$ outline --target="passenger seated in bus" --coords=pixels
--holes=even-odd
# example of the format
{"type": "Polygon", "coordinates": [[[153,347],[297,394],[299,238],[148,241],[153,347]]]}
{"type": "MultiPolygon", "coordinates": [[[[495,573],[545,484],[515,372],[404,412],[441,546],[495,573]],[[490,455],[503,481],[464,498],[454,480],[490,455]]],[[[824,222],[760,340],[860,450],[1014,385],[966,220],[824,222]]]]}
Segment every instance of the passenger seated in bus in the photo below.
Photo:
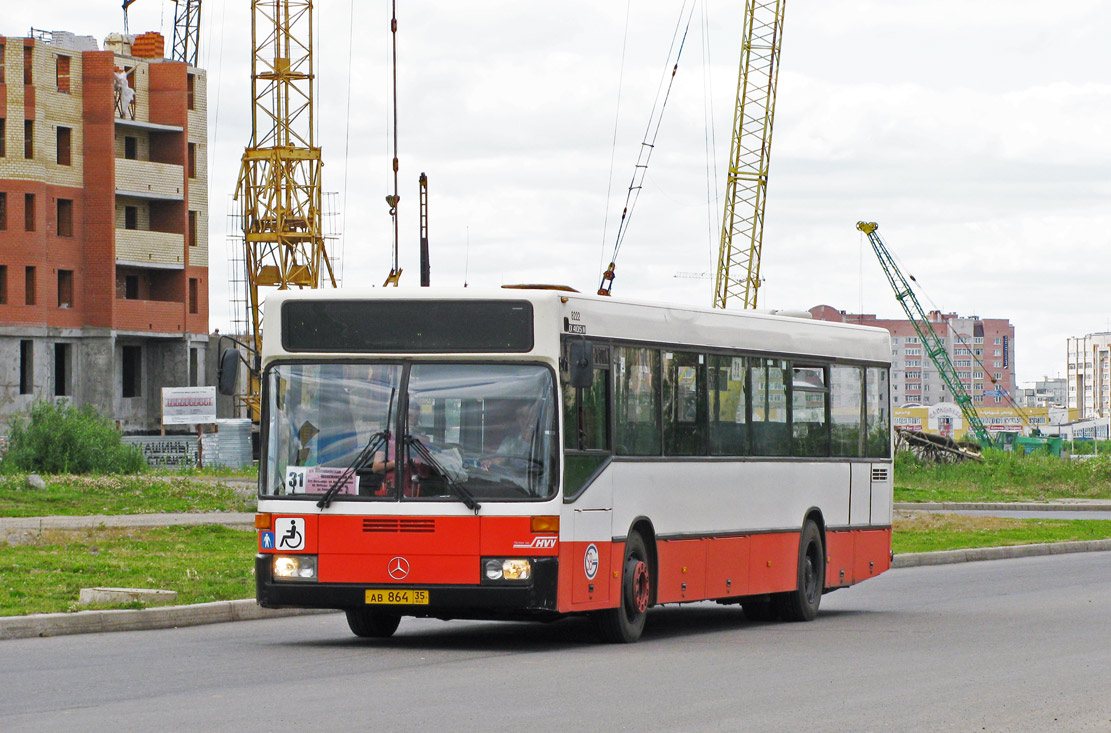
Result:
{"type": "MultiPolygon", "coordinates": [[[[396,480],[396,460],[390,456],[396,449],[392,442],[386,445],[385,450],[376,451],[369,466],[370,471],[381,476],[377,487],[372,493],[376,496],[393,496],[396,480]]],[[[432,473],[431,467],[415,455],[412,447],[405,447],[409,452],[409,470],[403,494],[407,497],[418,496],[420,479],[429,477],[432,473]]],[[[427,448],[433,445],[431,436],[415,432],[419,427],[421,408],[418,402],[412,400],[409,404],[405,429],[405,438],[414,440],[427,448]]]]}

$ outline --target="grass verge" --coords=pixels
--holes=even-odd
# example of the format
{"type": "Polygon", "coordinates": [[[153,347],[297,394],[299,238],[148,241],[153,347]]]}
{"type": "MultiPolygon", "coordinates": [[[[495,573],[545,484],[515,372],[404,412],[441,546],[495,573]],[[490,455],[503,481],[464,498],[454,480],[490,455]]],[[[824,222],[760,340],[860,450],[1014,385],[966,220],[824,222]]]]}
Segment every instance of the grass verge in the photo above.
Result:
{"type": "Polygon", "coordinates": [[[143,604],[77,606],[81,587],[124,587],[178,591],[177,605],[254,597],[253,558],[256,545],[256,533],[212,525],[183,527],[121,528],[45,531],[26,542],[3,547],[4,564],[0,571],[0,616],[73,611],[100,608],[142,608],[143,604]]]}
{"type": "Polygon", "coordinates": [[[1035,455],[1025,456],[1010,452],[986,451],[983,462],[968,462],[952,464],[924,464],[908,453],[900,452],[896,457],[894,478],[896,502],[1041,502],[1066,498],[1111,499],[1111,456],[1103,455],[1080,461],[1035,455]]]}
{"type": "MultiPolygon", "coordinates": [[[[179,604],[250,598],[254,595],[253,560],[256,544],[255,533],[212,525],[201,526],[149,528],[105,528],[45,531],[2,548],[5,562],[0,570],[0,616],[76,611],[88,608],[140,608],[143,604],[77,606],[80,588],[100,586],[177,590],[179,604]]],[[[892,544],[896,554],[1007,545],[1111,538],[1111,520],[1076,520],[1014,519],[919,513],[896,516],[892,544]]]]}
{"type": "Polygon", "coordinates": [[[1111,538],[1111,520],[1018,519],[994,517],[909,512],[897,514],[893,526],[893,551],[897,554],[988,547],[1102,539],[1111,538]]]}
{"type": "Polygon", "coordinates": [[[60,475],[43,477],[47,488],[36,489],[26,486],[26,475],[0,476],[0,517],[25,517],[59,515],[126,514],[223,511],[232,512],[254,511],[256,500],[238,495],[232,487],[222,483],[176,476],[128,475],[91,476],[60,475]]]}

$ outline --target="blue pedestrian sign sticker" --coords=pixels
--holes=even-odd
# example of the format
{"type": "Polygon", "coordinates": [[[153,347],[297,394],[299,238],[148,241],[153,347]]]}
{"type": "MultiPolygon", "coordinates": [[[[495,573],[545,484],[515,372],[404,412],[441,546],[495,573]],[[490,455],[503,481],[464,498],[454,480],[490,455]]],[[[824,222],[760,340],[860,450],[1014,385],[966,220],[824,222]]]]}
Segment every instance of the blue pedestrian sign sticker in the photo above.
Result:
{"type": "Polygon", "coordinates": [[[269,550],[274,549],[274,532],[270,531],[260,533],[260,546],[262,550],[269,550]]]}

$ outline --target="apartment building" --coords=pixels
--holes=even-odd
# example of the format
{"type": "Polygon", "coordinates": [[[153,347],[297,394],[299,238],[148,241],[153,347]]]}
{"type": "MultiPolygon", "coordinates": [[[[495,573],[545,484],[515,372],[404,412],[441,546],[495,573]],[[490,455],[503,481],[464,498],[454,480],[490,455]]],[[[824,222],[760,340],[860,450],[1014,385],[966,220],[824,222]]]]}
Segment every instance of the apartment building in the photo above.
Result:
{"type": "Polygon", "coordinates": [[[1068,407],[1068,380],[1060,377],[1054,378],[1045,377],[1041,380],[1037,380],[1031,385],[1021,386],[1017,391],[1019,405],[1023,407],[1068,407]]]}
{"type": "Polygon", "coordinates": [[[1068,407],[1078,409],[1079,419],[1111,417],[1111,332],[1100,332],[1067,339],[1067,359],[1068,407]]]}
{"type": "Polygon", "coordinates": [[[0,37],[0,420],[25,410],[37,399],[67,398],[76,405],[92,404],[129,432],[152,431],[160,426],[160,387],[202,385],[208,341],[207,134],[204,71],[164,59],[164,40],[155,32],[136,37],[109,36],[101,50],[94,39],[63,32],[35,33],[33,37],[0,37]]]}
{"type": "MultiPolygon", "coordinates": [[[[932,311],[927,315],[935,332],[943,343],[963,387],[977,406],[1008,406],[1015,390],[1014,328],[1007,319],[982,319],[976,316],[961,317],[956,314],[932,311]]],[[[953,401],[953,397],[930,358],[910,320],[880,319],[874,314],[851,314],[824,304],[809,309],[814,319],[858,324],[886,328],[892,336],[892,402],[897,405],[929,405],[953,401]]]]}

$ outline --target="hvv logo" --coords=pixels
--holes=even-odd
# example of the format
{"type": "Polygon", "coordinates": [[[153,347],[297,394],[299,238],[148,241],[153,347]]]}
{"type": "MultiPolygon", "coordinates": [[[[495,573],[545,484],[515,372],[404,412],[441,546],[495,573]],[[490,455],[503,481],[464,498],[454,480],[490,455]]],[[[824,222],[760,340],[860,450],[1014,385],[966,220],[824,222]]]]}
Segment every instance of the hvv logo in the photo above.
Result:
{"type": "Polygon", "coordinates": [[[557,547],[558,538],[553,536],[538,536],[529,543],[517,542],[513,544],[513,549],[551,549],[557,547]]]}

